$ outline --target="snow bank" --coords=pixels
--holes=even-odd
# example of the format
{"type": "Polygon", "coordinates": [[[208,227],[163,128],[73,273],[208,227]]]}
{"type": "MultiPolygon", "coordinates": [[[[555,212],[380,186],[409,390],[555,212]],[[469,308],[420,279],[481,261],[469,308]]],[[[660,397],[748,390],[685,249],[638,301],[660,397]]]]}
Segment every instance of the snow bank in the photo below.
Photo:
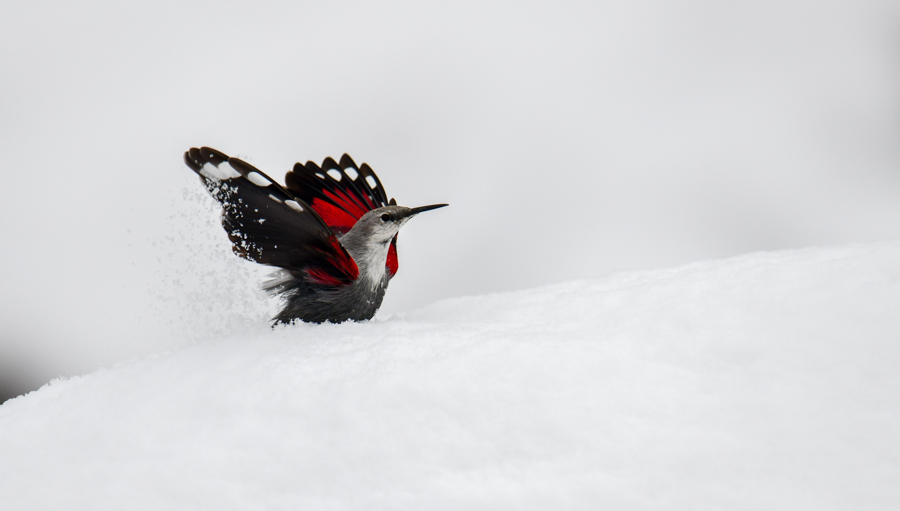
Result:
{"type": "Polygon", "coordinates": [[[4,509],[413,509],[898,509],[900,500],[900,242],[755,254],[666,270],[617,274],[600,280],[571,282],[525,291],[446,300],[412,313],[364,324],[302,325],[271,331],[262,324],[244,332],[49,385],[0,406],[0,498],[4,509]]]}

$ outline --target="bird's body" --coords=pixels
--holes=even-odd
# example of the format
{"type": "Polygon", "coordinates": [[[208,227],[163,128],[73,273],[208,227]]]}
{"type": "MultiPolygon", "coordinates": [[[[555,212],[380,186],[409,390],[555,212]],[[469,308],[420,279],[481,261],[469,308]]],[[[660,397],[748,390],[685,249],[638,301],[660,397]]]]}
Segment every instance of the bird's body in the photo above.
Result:
{"type": "MultiPolygon", "coordinates": [[[[285,306],[275,318],[276,322],[289,322],[295,318],[310,322],[321,322],[325,321],[340,322],[348,320],[358,321],[371,319],[380,307],[390,280],[393,276],[386,263],[392,245],[390,236],[385,240],[374,239],[370,222],[360,219],[351,230],[342,236],[337,236],[340,243],[348,252],[358,268],[358,277],[349,284],[341,286],[318,285],[305,278],[296,279],[288,272],[281,271],[273,275],[272,279],[264,284],[264,288],[285,298],[285,306]]],[[[396,209],[400,206],[388,206],[370,212],[376,221],[386,208],[396,209]]]]}
{"type": "Polygon", "coordinates": [[[342,157],[339,164],[329,157],[319,166],[313,162],[299,163],[287,174],[284,187],[247,163],[210,148],[191,149],[185,153],[185,161],[199,176],[211,194],[223,207],[223,225],[233,244],[233,251],[241,257],[281,269],[264,286],[269,292],[283,297],[284,307],[273,319],[275,323],[288,323],[296,319],[309,322],[360,320],[371,319],[380,306],[389,282],[398,269],[396,246],[397,232],[409,219],[421,212],[445,206],[444,204],[414,208],[399,207],[394,200],[388,201],[378,178],[366,164],[358,167],[347,154],[342,157]]]}

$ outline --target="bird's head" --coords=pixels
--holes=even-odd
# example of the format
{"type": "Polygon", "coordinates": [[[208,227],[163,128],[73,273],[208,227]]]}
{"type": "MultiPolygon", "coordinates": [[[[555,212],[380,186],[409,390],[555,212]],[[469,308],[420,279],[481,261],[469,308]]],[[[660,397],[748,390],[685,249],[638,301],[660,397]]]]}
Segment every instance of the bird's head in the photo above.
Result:
{"type": "Polygon", "coordinates": [[[378,243],[387,243],[393,238],[404,224],[419,213],[447,206],[447,204],[437,204],[413,208],[393,205],[386,206],[369,211],[358,220],[352,230],[358,232],[371,242],[378,243]]]}

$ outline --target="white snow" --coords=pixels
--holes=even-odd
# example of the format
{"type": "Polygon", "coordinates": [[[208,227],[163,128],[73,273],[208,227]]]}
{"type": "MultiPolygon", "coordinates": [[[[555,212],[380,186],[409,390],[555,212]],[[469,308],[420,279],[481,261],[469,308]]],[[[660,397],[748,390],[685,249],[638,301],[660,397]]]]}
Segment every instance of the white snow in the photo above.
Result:
{"type": "Polygon", "coordinates": [[[359,324],[300,325],[272,330],[258,323],[224,337],[51,384],[0,406],[0,499],[3,509],[685,509],[898,509],[900,500],[900,242],[744,255],[665,270],[615,274],[599,280],[575,281],[530,290],[446,300],[405,315],[359,324]]]}

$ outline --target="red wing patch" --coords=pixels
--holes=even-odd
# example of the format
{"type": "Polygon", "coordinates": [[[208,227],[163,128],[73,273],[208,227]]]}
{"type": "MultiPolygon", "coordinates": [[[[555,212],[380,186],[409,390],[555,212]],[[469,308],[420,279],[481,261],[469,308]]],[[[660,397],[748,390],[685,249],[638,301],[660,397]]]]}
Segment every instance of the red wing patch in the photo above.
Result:
{"type": "Polygon", "coordinates": [[[371,197],[367,196],[362,197],[355,195],[352,196],[345,191],[337,188],[333,193],[328,191],[324,191],[325,196],[331,200],[335,204],[342,208],[357,219],[361,218],[366,212],[376,208],[373,203],[371,197]]]}
{"type": "MultiPolygon", "coordinates": [[[[350,278],[350,280],[356,280],[359,275],[358,266],[342,246],[335,236],[331,236],[328,240],[331,250],[323,253],[333,265],[342,275],[350,278]]],[[[331,273],[323,271],[319,268],[311,267],[307,267],[306,271],[312,281],[317,283],[329,285],[341,285],[345,283],[344,279],[338,278],[331,273]]]]}
{"type": "Polygon", "coordinates": [[[350,230],[357,221],[353,216],[334,204],[320,199],[315,199],[310,205],[328,226],[335,232],[340,234],[344,234],[350,230]]]}
{"type": "Polygon", "coordinates": [[[389,249],[386,262],[386,266],[389,273],[392,278],[398,271],[398,259],[396,245],[396,235],[393,241],[392,239],[391,245],[389,249]]]}
{"type": "Polygon", "coordinates": [[[358,167],[349,156],[345,154],[338,165],[331,157],[325,159],[321,167],[311,160],[305,164],[297,163],[285,177],[286,187],[289,191],[309,204],[319,213],[330,227],[348,231],[356,221],[369,211],[389,204],[382,185],[375,174],[367,164],[358,167]],[[353,219],[352,223],[348,222],[348,217],[353,219]]]}
{"type": "MultiPolygon", "coordinates": [[[[321,167],[310,161],[305,164],[297,163],[285,178],[287,190],[310,205],[335,234],[346,234],[364,214],[370,211],[396,202],[392,200],[388,201],[382,185],[375,174],[367,164],[359,166],[346,154],[341,157],[339,164],[329,157],[324,160],[321,167]]],[[[398,265],[395,237],[389,250],[386,267],[391,276],[397,273],[398,265]]]]}

